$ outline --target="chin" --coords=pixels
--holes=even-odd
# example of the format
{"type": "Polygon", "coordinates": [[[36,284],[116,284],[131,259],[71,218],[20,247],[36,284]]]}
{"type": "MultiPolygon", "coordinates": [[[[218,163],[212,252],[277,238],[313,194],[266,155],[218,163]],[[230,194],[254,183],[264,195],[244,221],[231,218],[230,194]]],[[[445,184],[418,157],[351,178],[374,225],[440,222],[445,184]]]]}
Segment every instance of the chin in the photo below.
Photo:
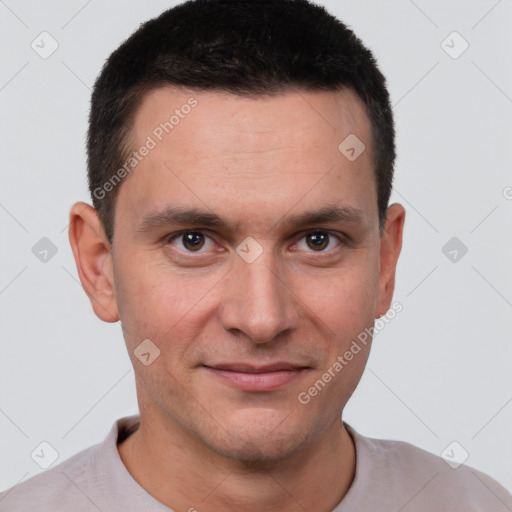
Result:
{"type": "Polygon", "coordinates": [[[222,456],[242,462],[252,463],[259,462],[269,462],[285,459],[301,449],[307,441],[307,435],[298,435],[295,433],[289,434],[286,438],[274,436],[268,436],[264,437],[252,435],[243,436],[243,433],[239,433],[237,438],[232,437],[226,442],[214,442],[210,444],[210,448],[217,453],[222,456]]]}
{"type": "Polygon", "coordinates": [[[280,418],[279,422],[273,421],[261,414],[259,420],[247,418],[242,423],[241,419],[234,421],[225,429],[219,429],[216,435],[202,440],[213,451],[225,457],[237,460],[241,462],[267,462],[281,460],[286,458],[301,450],[321,434],[310,429],[310,425],[305,422],[301,424],[291,424],[286,416],[280,418]]]}

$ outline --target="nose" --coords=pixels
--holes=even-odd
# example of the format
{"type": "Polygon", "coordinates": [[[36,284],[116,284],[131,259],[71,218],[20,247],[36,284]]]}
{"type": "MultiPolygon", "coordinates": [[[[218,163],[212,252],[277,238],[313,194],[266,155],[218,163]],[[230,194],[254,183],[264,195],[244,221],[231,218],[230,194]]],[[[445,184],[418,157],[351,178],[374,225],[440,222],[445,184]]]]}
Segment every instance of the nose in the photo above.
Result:
{"type": "Polygon", "coordinates": [[[260,345],[270,344],[286,333],[298,327],[301,316],[300,311],[300,301],[288,284],[279,274],[278,270],[269,257],[263,254],[255,261],[248,263],[241,258],[236,261],[234,269],[226,276],[219,312],[221,322],[224,328],[234,334],[244,333],[254,344],[260,345]]]}

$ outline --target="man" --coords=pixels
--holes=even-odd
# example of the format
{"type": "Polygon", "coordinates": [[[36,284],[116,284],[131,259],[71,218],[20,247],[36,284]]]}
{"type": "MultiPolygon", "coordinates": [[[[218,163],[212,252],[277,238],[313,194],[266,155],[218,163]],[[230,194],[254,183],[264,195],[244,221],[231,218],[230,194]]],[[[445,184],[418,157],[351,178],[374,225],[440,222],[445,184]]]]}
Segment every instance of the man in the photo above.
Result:
{"type": "Polygon", "coordinates": [[[196,0],[179,5],[144,25],[110,56],[93,91],[88,142],[89,183],[94,207],[79,202],[72,207],[69,236],[81,282],[99,319],[112,323],[120,320],[135,372],[140,416],[120,419],[103,444],[93,447],[2,494],[0,510],[105,511],[364,511],[505,510],[512,506],[509,494],[489,477],[462,466],[454,470],[441,459],[405,443],[365,439],[342,420],[342,412],[363,373],[372,341],[365,334],[392,306],[395,270],[401,247],[405,212],[400,204],[389,205],[395,155],[393,120],[385,82],[372,56],[352,32],[323,9],[303,0],[252,1],[196,0]]]}

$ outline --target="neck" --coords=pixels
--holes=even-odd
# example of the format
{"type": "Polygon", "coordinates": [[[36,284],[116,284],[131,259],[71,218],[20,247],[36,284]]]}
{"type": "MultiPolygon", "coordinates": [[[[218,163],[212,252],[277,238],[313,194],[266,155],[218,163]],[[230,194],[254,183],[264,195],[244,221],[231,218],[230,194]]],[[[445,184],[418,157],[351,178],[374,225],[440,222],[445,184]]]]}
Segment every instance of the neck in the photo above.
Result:
{"type": "Polygon", "coordinates": [[[251,512],[268,509],[294,511],[314,510],[320,512],[331,512],[339,503],[348,491],[355,473],[355,451],[352,440],[341,420],[333,422],[320,438],[306,447],[284,459],[277,461],[246,462],[234,460],[217,454],[194,439],[188,439],[176,428],[162,427],[154,421],[145,422],[142,414],[140,428],[117,447],[122,461],[134,479],[153,497],[175,511],[204,512],[251,512]]]}

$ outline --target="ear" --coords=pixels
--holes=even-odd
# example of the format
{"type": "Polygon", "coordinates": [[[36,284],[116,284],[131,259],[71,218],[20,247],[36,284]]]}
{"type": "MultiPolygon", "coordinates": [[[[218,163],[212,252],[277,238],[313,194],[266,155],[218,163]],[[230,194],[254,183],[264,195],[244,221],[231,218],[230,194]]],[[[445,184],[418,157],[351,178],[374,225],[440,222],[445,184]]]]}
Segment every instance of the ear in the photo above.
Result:
{"type": "Polygon", "coordinates": [[[387,312],[391,305],[395,283],[395,274],[398,258],[401,250],[403,230],[405,219],[405,209],[399,204],[393,204],[387,210],[384,231],[381,237],[380,246],[379,292],[376,310],[377,317],[382,316],[387,312]]]}
{"type": "Polygon", "coordinates": [[[81,283],[90,300],[95,314],[102,320],[106,322],[115,322],[119,320],[119,315],[114,290],[113,269],[112,265],[111,248],[96,210],[91,206],[81,201],[73,205],[70,212],[69,238],[81,283]]]}

